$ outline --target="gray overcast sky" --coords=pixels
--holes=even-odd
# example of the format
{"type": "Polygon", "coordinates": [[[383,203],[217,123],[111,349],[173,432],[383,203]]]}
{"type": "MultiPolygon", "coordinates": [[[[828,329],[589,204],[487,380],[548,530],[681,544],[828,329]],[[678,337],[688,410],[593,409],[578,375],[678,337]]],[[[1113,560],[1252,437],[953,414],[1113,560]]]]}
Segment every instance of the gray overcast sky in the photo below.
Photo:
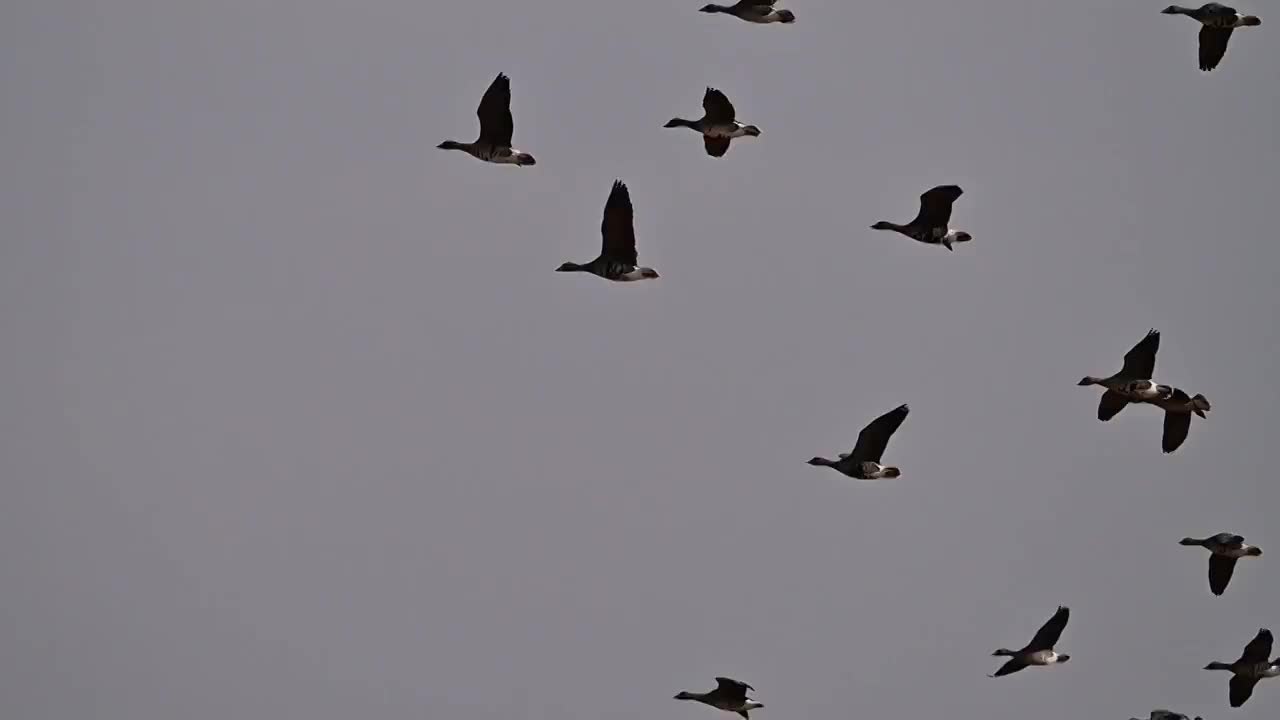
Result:
{"type": "Polygon", "coordinates": [[[1274,223],[1280,169],[1279,5],[1254,0],[1264,26],[1238,32],[1219,70],[1197,71],[1195,22],[1158,14],[1166,1],[785,0],[800,19],[793,26],[757,26],[696,12],[703,0],[501,2],[18,0],[0,7],[0,338],[0,715],[15,720],[491,720],[718,720],[715,710],[670,698],[731,674],[758,687],[762,719],[1125,719],[1161,706],[1213,718],[1276,718],[1280,681],[1264,682],[1244,710],[1227,708],[1227,675],[1200,670],[1209,660],[1233,660],[1261,625],[1280,627],[1280,497],[1274,470],[1280,250],[1274,223]],[[1215,409],[1174,456],[1161,455],[1159,412],[1133,407],[1105,426],[1094,418],[1099,392],[1074,386],[1083,374],[1108,374],[1150,326],[1164,331],[1157,377],[1209,396],[1215,409]],[[598,253],[600,212],[615,177],[630,184],[642,260],[662,279],[630,287],[552,270],[598,253]],[[512,76],[516,144],[539,159],[531,170],[489,166],[433,146],[476,136],[475,104],[499,70],[512,76]],[[861,485],[804,460],[847,450],[867,420],[905,401],[914,409],[885,457],[905,470],[898,482],[861,485]],[[952,253],[867,229],[876,219],[909,220],[922,190],[944,182],[965,187],[953,220],[976,239],[952,253]],[[762,133],[713,161],[692,132],[660,127],[673,115],[698,116],[704,86],[720,87],[762,133]],[[1072,664],[992,681],[994,647],[1024,644],[1060,603],[1074,610],[1060,646],[1072,664]],[[1225,530],[1240,532],[1269,552],[1243,564],[1225,597],[1208,594],[1205,553],[1176,540],[1225,530]]]}

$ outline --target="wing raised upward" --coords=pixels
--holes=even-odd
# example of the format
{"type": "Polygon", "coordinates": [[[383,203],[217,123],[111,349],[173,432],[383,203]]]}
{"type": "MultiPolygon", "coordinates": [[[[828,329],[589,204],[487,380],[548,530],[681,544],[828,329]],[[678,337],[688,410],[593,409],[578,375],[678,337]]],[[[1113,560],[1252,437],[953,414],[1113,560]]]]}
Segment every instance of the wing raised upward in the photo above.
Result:
{"type": "Polygon", "coordinates": [[[637,263],[637,255],[633,221],[633,209],[627,186],[617,179],[613,185],[604,210],[601,229],[602,235],[602,256],[620,263],[633,266],[637,263]]]}
{"type": "Polygon", "coordinates": [[[943,227],[948,225],[951,216],[953,203],[963,194],[963,190],[957,185],[941,185],[930,189],[920,196],[920,207],[917,217],[909,224],[927,227],[943,227]]]}
{"type": "Polygon", "coordinates": [[[1240,664],[1257,664],[1266,662],[1270,659],[1273,641],[1273,637],[1270,629],[1262,628],[1258,633],[1246,646],[1238,662],[1240,664]]]}
{"type": "Polygon", "coordinates": [[[1058,641],[1069,619],[1070,610],[1065,606],[1060,606],[1056,612],[1037,632],[1026,649],[1032,651],[1047,650],[1053,648],[1058,641]]]}
{"type": "Polygon", "coordinates": [[[1160,332],[1154,329],[1150,329],[1146,336],[1125,354],[1121,374],[1128,379],[1135,379],[1149,380],[1153,377],[1155,361],[1160,342],[1160,332]]]}
{"type": "Polygon", "coordinates": [[[867,425],[859,434],[855,447],[849,454],[848,458],[853,464],[868,461],[879,463],[891,437],[898,429],[909,413],[909,406],[904,404],[877,418],[867,425]]]}
{"type": "Polygon", "coordinates": [[[722,697],[739,701],[745,701],[748,690],[754,690],[754,688],[748,684],[728,677],[715,677],[718,685],[716,690],[722,697]]]}
{"type": "Polygon", "coordinates": [[[714,88],[708,87],[704,93],[703,104],[705,119],[709,124],[721,124],[734,122],[736,115],[736,111],[734,107],[722,91],[714,88]]]}
{"type": "Polygon", "coordinates": [[[504,74],[500,73],[489,86],[481,100],[477,110],[480,126],[479,141],[501,147],[510,147],[513,135],[513,120],[510,108],[511,91],[508,77],[504,74]]]}

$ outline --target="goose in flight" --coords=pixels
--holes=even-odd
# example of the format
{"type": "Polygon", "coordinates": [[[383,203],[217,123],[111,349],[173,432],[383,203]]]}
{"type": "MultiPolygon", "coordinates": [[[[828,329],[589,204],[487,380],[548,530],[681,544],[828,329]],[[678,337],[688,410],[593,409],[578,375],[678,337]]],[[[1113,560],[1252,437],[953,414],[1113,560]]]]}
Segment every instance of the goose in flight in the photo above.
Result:
{"type": "Polygon", "coordinates": [[[1147,402],[1170,398],[1174,388],[1154,383],[1151,379],[1154,373],[1155,358],[1160,342],[1160,333],[1153,329],[1125,354],[1122,369],[1110,377],[1102,378],[1087,376],[1079,382],[1080,386],[1102,385],[1106,389],[1101,398],[1098,410],[1098,420],[1109,421],[1130,403],[1147,402]]]}
{"type": "Polygon", "coordinates": [[[703,97],[704,117],[693,121],[681,118],[674,118],[665,124],[665,128],[687,127],[703,135],[706,153],[713,157],[723,157],[728,150],[732,139],[745,136],[756,137],[762,133],[756,125],[747,125],[736,119],[736,109],[721,90],[708,87],[703,97]]]}
{"type": "Polygon", "coordinates": [[[513,120],[510,108],[511,92],[508,76],[500,73],[494,80],[484,94],[477,109],[481,132],[475,142],[465,143],[448,140],[438,145],[440,149],[463,151],[478,159],[486,162],[519,166],[529,166],[537,164],[532,155],[516,150],[511,146],[513,131],[513,120]]]}
{"type": "Polygon", "coordinates": [[[795,16],[793,12],[785,9],[777,10],[773,7],[777,0],[739,0],[735,5],[725,6],[714,4],[707,4],[699,10],[704,13],[720,13],[733,15],[745,21],[761,24],[776,23],[789,24],[795,22],[795,16]]]}
{"type": "Polygon", "coordinates": [[[1029,644],[1017,651],[1000,648],[994,652],[992,656],[1005,656],[1011,658],[990,677],[998,677],[1008,675],[1032,666],[1048,666],[1065,663],[1070,659],[1069,655],[1057,653],[1054,649],[1069,619],[1069,608],[1061,605],[1056,612],[1037,632],[1029,644]]]}
{"type": "Polygon", "coordinates": [[[867,480],[875,480],[883,478],[897,478],[901,475],[899,467],[880,465],[881,459],[891,437],[901,425],[909,413],[909,406],[904,404],[876,418],[860,432],[855,446],[851,452],[840,454],[838,460],[815,457],[808,461],[809,465],[830,467],[854,479],[867,480]]]}
{"type": "Polygon", "coordinates": [[[625,282],[658,278],[658,273],[650,267],[639,267],[634,229],[633,210],[627,186],[619,180],[614,183],[605,206],[601,228],[602,238],[602,252],[597,258],[585,264],[566,262],[557,268],[557,272],[587,272],[612,281],[625,282]]]}
{"type": "Polygon", "coordinates": [[[1229,705],[1234,708],[1240,707],[1250,698],[1257,683],[1262,679],[1280,676],[1280,658],[1269,660],[1272,649],[1273,637],[1269,629],[1263,628],[1246,646],[1241,656],[1234,663],[1212,662],[1205,667],[1206,670],[1229,670],[1233,675],[1229,684],[1229,705]]]}
{"type": "Polygon", "coordinates": [[[1163,14],[1189,16],[1202,24],[1199,34],[1199,63],[1201,71],[1210,71],[1216,68],[1224,57],[1229,42],[1235,28],[1259,26],[1262,20],[1256,16],[1241,15],[1236,9],[1216,2],[1209,2],[1197,8],[1190,8],[1172,5],[1163,10],[1163,14]]]}
{"type": "Polygon", "coordinates": [[[905,226],[886,221],[880,221],[871,226],[872,229],[895,231],[920,242],[928,244],[941,245],[953,252],[953,243],[969,242],[973,237],[967,232],[948,229],[954,203],[964,192],[958,185],[941,185],[924,192],[920,197],[920,208],[916,217],[905,226]]]}
{"type": "Polygon", "coordinates": [[[1208,575],[1211,592],[1220,597],[1225,591],[1233,575],[1238,559],[1246,557],[1257,557],[1263,554],[1260,548],[1245,544],[1243,536],[1230,533],[1220,533],[1213,536],[1201,539],[1188,537],[1181,540],[1180,545],[1204,547],[1210,551],[1208,575]]]}
{"type": "Polygon", "coordinates": [[[1207,399],[1201,393],[1191,397],[1181,388],[1172,388],[1168,396],[1161,396],[1145,401],[1165,410],[1162,440],[1163,453],[1172,453],[1182,445],[1188,435],[1192,414],[1205,418],[1211,407],[1207,399]]]}
{"type": "Polygon", "coordinates": [[[754,691],[753,687],[746,683],[727,677],[716,677],[717,687],[713,690],[703,693],[682,691],[673,697],[678,700],[691,700],[700,702],[724,711],[736,713],[749,720],[749,710],[764,708],[763,704],[747,696],[748,689],[754,691]]]}

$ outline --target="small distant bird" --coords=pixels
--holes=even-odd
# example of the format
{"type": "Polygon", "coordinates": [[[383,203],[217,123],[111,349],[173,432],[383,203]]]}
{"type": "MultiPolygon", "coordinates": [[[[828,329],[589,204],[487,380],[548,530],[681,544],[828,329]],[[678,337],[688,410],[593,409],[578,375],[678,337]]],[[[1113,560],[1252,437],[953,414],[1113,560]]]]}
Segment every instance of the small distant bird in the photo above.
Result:
{"type": "Polygon", "coordinates": [[[729,150],[731,139],[746,136],[756,137],[762,133],[756,125],[747,125],[737,120],[735,107],[720,90],[708,87],[703,97],[704,116],[696,121],[674,118],[665,124],[665,128],[687,127],[703,135],[705,150],[711,157],[722,157],[729,150]]]}
{"type": "Polygon", "coordinates": [[[1199,35],[1199,62],[1201,71],[1210,71],[1216,68],[1224,56],[1234,28],[1258,26],[1262,23],[1258,16],[1243,16],[1234,8],[1215,2],[1209,2],[1198,8],[1189,8],[1172,5],[1162,11],[1163,14],[1185,15],[1199,21],[1202,25],[1199,35]]]}
{"type": "Polygon", "coordinates": [[[699,10],[705,13],[721,13],[733,15],[745,21],[762,24],[773,23],[782,23],[787,24],[795,22],[795,14],[789,10],[777,10],[773,8],[777,0],[740,0],[730,7],[713,4],[706,5],[699,10]]]}
{"type": "Polygon", "coordinates": [[[1106,388],[1101,398],[1098,410],[1098,420],[1108,421],[1131,403],[1156,401],[1172,397],[1173,387],[1155,384],[1151,379],[1154,373],[1155,358],[1160,342],[1160,333],[1152,328],[1147,335],[1125,354],[1122,368],[1118,373],[1106,378],[1087,376],[1077,383],[1081,386],[1100,385],[1106,388]]]}
{"type": "Polygon", "coordinates": [[[1269,629],[1261,628],[1255,638],[1248,643],[1239,659],[1232,663],[1211,662],[1203,669],[1210,670],[1225,670],[1234,673],[1229,685],[1229,702],[1231,707],[1236,708],[1241,707],[1251,696],[1255,686],[1261,679],[1280,676],[1280,658],[1269,660],[1274,637],[1269,629]]]}
{"type": "Polygon", "coordinates": [[[1225,591],[1232,577],[1238,559],[1246,557],[1257,557],[1263,554],[1260,548],[1245,544],[1243,536],[1227,533],[1220,533],[1213,536],[1201,539],[1187,537],[1180,541],[1180,545],[1204,547],[1210,551],[1208,576],[1211,593],[1220,597],[1225,591]]]}
{"type": "Polygon", "coordinates": [[[718,688],[708,692],[698,693],[682,691],[673,697],[678,700],[694,700],[728,712],[734,712],[749,720],[749,710],[764,708],[763,704],[753,699],[747,697],[747,690],[755,691],[753,687],[746,683],[726,677],[717,677],[718,688]]]}
{"type": "Polygon", "coordinates": [[[494,80],[484,94],[477,109],[480,126],[479,138],[473,143],[462,143],[450,140],[441,143],[437,148],[449,150],[461,150],[482,161],[498,164],[529,166],[537,164],[534,157],[529,154],[513,149],[511,145],[513,133],[513,119],[510,109],[511,92],[508,76],[500,73],[494,80]]]}
{"type": "Polygon", "coordinates": [[[600,256],[586,264],[566,262],[557,268],[557,272],[587,272],[612,281],[625,282],[658,278],[658,273],[650,267],[637,267],[638,260],[633,220],[633,210],[627,186],[619,180],[614,183],[605,206],[601,228],[602,238],[602,250],[600,256]]]}
{"type": "Polygon", "coordinates": [[[897,478],[901,475],[899,467],[881,465],[880,461],[890,439],[900,426],[909,413],[909,406],[904,404],[875,419],[860,432],[855,447],[851,452],[839,454],[839,459],[834,461],[820,457],[815,457],[808,461],[809,465],[830,467],[854,479],[873,480],[884,478],[897,478]]]}
{"type": "MultiPolygon", "coordinates": [[[[1190,720],[1187,715],[1183,714],[1175,713],[1169,710],[1163,709],[1157,709],[1150,712],[1150,716],[1148,720],[1190,720]]],[[[1194,720],[1203,720],[1198,715],[1194,720]]],[[[1141,720],[1138,718],[1133,718],[1130,720],[1141,720]]]]}
{"type": "Polygon", "coordinates": [[[1054,615],[1039,630],[1028,645],[1017,651],[1000,648],[994,652],[992,656],[1005,656],[1011,658],[990,677],[999,677],[1014,673],[1031,666],[1047,666],[1065,663],[1071,659],[1069,655],[1057,653],[1054,649],[1069,619],[1069,608],[1061,605],[1054,615]]]}
{"type": "Polygon", "coordinates": [[[1165,410],[1162,440],[1163,453],[1172,453],[1182,445],[1188,435],[1192,413],[1204,419],[1206,413],[1212,409],[1208,401],[1202,393],[1191,397],[1182,389],[1173,388],[1167,397],[1159,397],[1146,401],[1165,410]]]}
{"type": "Polygon", "coordinates": [[[968,232],[952,230],[948,227],[954,202],[964,193],[958,185],[940,185],[927,191],[920,196],[920,208],[916,217],[905,226],[886,221],[880,221],[871,226],[872,229],[895,231],[920,242],[928,244],[940,244],[953,252],[953,243],[968,242],[973,238],[968,232]]]}

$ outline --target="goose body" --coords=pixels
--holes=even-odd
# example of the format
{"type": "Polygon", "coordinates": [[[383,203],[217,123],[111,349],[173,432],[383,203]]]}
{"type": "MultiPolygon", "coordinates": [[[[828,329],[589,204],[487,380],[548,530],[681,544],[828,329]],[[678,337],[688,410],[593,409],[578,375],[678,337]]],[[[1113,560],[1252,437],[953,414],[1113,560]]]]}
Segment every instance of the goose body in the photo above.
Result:
{"type": "Polygon", "coordinates": [[[747,690],[755,691],[753,687],[746,683],[727,677],[716,677],[717,689],[702,693],[682,691],[673,697],[678,700],[690,700],[700,702],[724,711],[736,713],[749,720],[749,710],[764,708],[763,704],[747,696],[747,690]]]}
{"type": "Polygon", "coordinates": [[[999,677],[1015,673],[1029,667],[1041,667],[1062,664],[1070,660],[1069,655],[1056,652],[1054,649],[1069,619],[1070,609],[1061,605],[1055,613],[1037,632],[1029,644],[1017,651],[1000,648],[994,652],[992,656],[1002,656],[1011,658],[990,677],[999,677]]]}
{"type": "Polygon", "coordinates": [[[1229,42],[1235,28],[1259,26],[1262,21],[1256,16],[1240,14],[1236,9],[1216,2],[1209,2],[1197,8],[1191,8],[1174,5],[1168,7],[1161,13],[1173,15],[1185,15],[1199,22],[1201,26],[1198,39],[1199,47],[1199,66],[1202,71],[1210,71],[1216,68],[1224,57],[1229,42]]]}
{"type": "Polygon", "coordinates": [[[1248,643],[1239,659],[1232,663],[1214,662],[1207,664],[1205,670],[1223,670],[1231,672],[1233,676],[1229,685],[1229,705],[1234,708],[1241,707],[1251,696],[1257,683],[1263,679],[1280,676],[1280,658],[1269,660],[1272,649],[1273,637],[1269,629],[1261,628],[1255,638],[1248,643]]]}
{"type": "Polygon", "coordinates": [[[1220,597],[1225,591],[1233,575],[1237,561],[1241,558],[1262,556],[1262,550],[1255,546],[1245,544],[1243,536],[1230,533],[1221,533],[1202,539],[1188,537],[1181,540],[1180,544],[1186,546],[1198,546],[1208,549],[1210,553],[1208,575],[1211,592],[1220,597]]]}
{"type": "Polygon", "coordinates": [[[726,6],[715,4],[709,4],[702,7],[700,11],[706,13],[715,13],[732,15],[746,21],[759,24],[767,24],[776,23],[789,24],[795,22],[795,14],[789,10],[783,9],[775,9],[776,0],[740,0],[732,6],[726,6]]]}
{"type": "Polygon", "coordinates": [[[890,439],[908,415],[909,407],[904,404],[875,419],[860,432],[854,449],[848,453],[841,453],[836,461],[816,456],[807,462],[811,465],[830,467],[851,478],[863,480],[874,480],[899,477],[901,473],[898,467],[881,465],[881,459],[890,439]]]}
{"type": "Polygon", "coordinates": [[[532,155],[512,148],[513,120],[510,108],[511,92],[508,76],[500,73],[491,84],[483,96],[477,110],[480,126],[480,134],[476,141],[468,143],[447,140],[436,146],[441,149],[462,151],[484,162],[518,166],[530,166],[537,163],[532,155]]]}
{"type": "Polygon", "coordinates": [[[683,127],[691,129],[703,135],[705,152],[712,157],[723,157],[729,148],[731,140],[735,138],[760,136],[761,132],[758,127],[746,124],[736,119],[736,110],[725,94],[717,89],[708,87],[705,91],[703,100],[704,116],[696,120],[673,118],[663,126],[669,128],[683,127]]]}
{"type": "Polygon", "coordinates": [[[557,272],[586,272],[616,282],[627,282],[659,278],[658,273],[651,268],[638,266],[632,204],[627,186],[619,180],[614,183],[605,207],[601,228],[602,238],[602,252],[596,259],[584,264],[566,262],[557,268],[557,272]]]}
{"type": "Polygon", "coordinates": [[[917,216],[910,222],[904,225],[894,223],[887,221],[880,221],[871,226],[872,229],[894,231],[923,243],[943,246],[953,251],[953,244],[971,241],[972,237],[969,233],[948,228],[954,202],[964,193],[958,185],[942,185],[930,189],[920,196],[920,206],[917,216]]]}

